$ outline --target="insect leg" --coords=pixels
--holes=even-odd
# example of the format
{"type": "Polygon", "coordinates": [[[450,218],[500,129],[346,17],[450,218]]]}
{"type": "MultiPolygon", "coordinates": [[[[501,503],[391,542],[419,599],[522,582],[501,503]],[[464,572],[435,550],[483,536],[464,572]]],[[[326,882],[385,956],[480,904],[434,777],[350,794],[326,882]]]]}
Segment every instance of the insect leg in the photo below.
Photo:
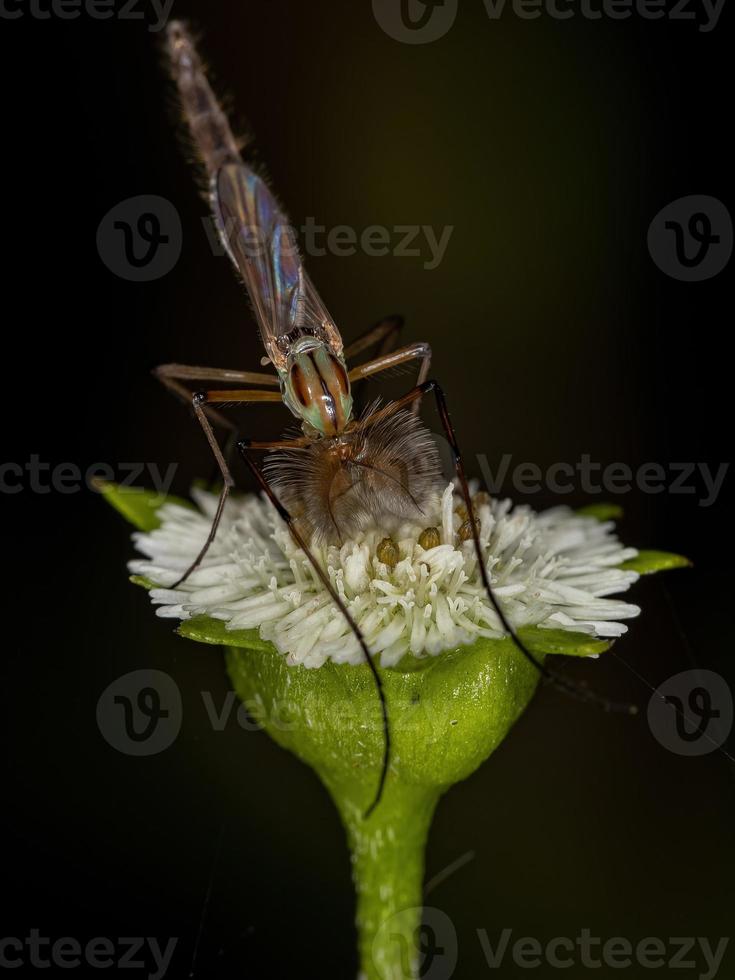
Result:
{"type": "MultiPolygon", "coordinates": [[[[214,381],[244,384],[257,384],[279,386],[279,381],[277,375],[260,372],[248,372],[171,363],[157,366],[152,373],[168,390],[188,404],[191,404],[192,391],[180,382],[189,381],[214,381]]],[[[206,408],[205,410],[209,418],[228,430],[234,431],[235,428],[231,421],[213,409],[206,408]]]]}
{"type": "MultiPolygon", "coordinates": [[[[167,389],[188,405],[191,405],[192,391],[181,382],[188,381],[200,382],[205,381],[214,381],[244,384],[280,385],[277,375],[260,372],[251,372],[171,363],[157,366],[152,373],[167,389]]],[[[230,464],[237,436],[237,430],[234,424],[222,414],[214,409],[204,405],[204,410],[208,418],[228,432],[227,440],[223,452],[226,461],[230,464]]],[[[219,469],[216,463],[209,481],[210,486],[214,484],[219,469]]]]}
{"type": "Polygon", "coordinates": [[[483,557],[470,493],[460,450],[455,431],[450,418],[444,393],[437,381],[429,380],[417,386],[399,399],[359,423],[358,428],[369,425],[416,401],[429,392],[434,394],[438,412],[445,434],[452,450],[454,464],[468,516],[468,520],[481,577],[487,596],[503,627],[523,655],[547,681],[579,700],[594,703],[606,710],[634,715],[638,709],[633,705],[614,702],[592,691],[565,678],[539,661],[528,648],[509,621],[493,591],[483,557]]]}
{"type": "Polygon", "coordinates": [[[343,355],[347,361],[372,346],[381,343],[378,355],[387,353],[398,334],[404,325],[404,318],[399,315],[392,315],[385,318],[362,334],[344,349],[343,355]]]}
{"type": "Polygon", "coordinates": [[[201,426],[217,464],[223,483],[212,525],[205,543],[194,561],[172,588],[176,588],[198,567],[215,538],[227,497],[234,484],[228,463],[219,445],[206,410],[207,405],[213,402],[233,404],[242,404],[260,401],[281,402],[280,392],[263,391],[255,390],[236,390],[200,392],[193,395],[191,402],[195,415],[201,426]]]}
{"type": "MultiPolygon", "coordinates": [[[[395,315],[383,319],[353,341],[344,351],[344,357],[349,363],[356,355],[364,353],[372,359],[385,355],[392,351],[395,347],[404,324],[403,316],[395,315]]],[[[353,410],[358,417],[362,414],[361,408],[365,406],[368,383],[365,378],[352,385],[353,403],[353,410]]]]}
{"type": "Polygon", "coordinates": [[[383,727],[384,749],[381,769],[378,786],[373,800],[363,816],[367,819],[381,800],[390,760],[390,730],[386,699],[380,674],[360,629],[330,580],[328,575],[315,558],[288,511],[281,502],[260,468],[248,451],[253,445],[246,440],[240,440],[237,445],[238,450],[263,490],[287,526],[295,542],[305,554],[318,577],[347,622],[358,642],[371,672],[380,701],[383,727]]]}
{"type": "MultiPolygon", "coordinates": [[[[389,354],[385,354],[352,369],[349,373],[350,383],[382,372],[413,360],[421,360],[417,380],[417,387],[425,382],[429,372],[432,354],[431,348],[427,342],[417,342],[389,354]]],[[[412,412],[417,413],[420,406],[420,398],[416,397],[412,405],[412,412]]]]}
{"type": "Polygon", "coordinates": [[[281,440],[262,441],[247,439],[239,440],[248,448],[259,450],[284,449],[295,449],[304,448],[312,444],[313,439],[309,437],[298,437],[281,440]]]}
{"type": "Polygon", "coordinates": [[[253,384],[279,386],[279,380],[276,374],[261,372],[254,372],[171,363],[158,366],[152,373],[160,379],[167,378],[174,378],[179,380],[232,382],[242,384],[253,384]]]}

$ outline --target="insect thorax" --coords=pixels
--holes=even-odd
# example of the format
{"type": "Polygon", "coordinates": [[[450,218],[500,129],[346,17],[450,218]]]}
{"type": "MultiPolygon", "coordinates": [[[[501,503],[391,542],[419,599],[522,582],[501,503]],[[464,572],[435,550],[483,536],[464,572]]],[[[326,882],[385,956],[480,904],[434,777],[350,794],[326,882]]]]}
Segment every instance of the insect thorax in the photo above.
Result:
{"type": "Polygon", "coordinates": [[[352,416],[352,399],[347,369],[341,356],[327,342],[305,332],[290,346],[284,369],[279,371],[283,400],[290,410],[318,435],[330,437],[336,436],[344,431],[352,416]]]}
{"type": "Polygon", "coordinates": [[[352,425],[338,437],[315,439],[308,447],[296,450],[274,452],[266,459],[265,468],[280,497],[308,539],[338,543],[352,539],[360,531],[379,524],[388,533],[393,525],[406,521],[420,522],[429,509],[432,498],[442,489],[444,482],[439,455],[431,434],[416,416],[408,410],[401,410],[371,426],[352,425]]]}

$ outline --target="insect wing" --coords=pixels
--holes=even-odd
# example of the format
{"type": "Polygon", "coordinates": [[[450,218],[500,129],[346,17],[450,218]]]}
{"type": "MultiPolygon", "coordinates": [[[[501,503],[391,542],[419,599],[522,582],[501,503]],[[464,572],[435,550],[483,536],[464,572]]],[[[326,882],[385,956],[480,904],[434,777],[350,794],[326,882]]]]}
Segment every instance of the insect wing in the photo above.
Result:
{"type": "Polygon", "coordinates": [[[306,330],[315,333],[325,341],[336,356],[341,357],[343,352],[343,342],[337,327],[316,290],[308,274],[304,271],[302,276],[298,306],[297,323],[306,330]]]}
{"type": "Polygon", "coordinates": [[[285,370],[289,336],[297,327],[299,333],[314,335],[325,341],[336,355],[341,356],[343,345],[337,328],[303,267],[293,230],[266,183],[244,164],[227,164],[214,176],[212,190],[213,208],[220,236],[229,255],[245,281],[268,355],[277,369],[285,370]]]}
{"type": "Polygon", "coordinates": [[[302,302],[304,273],[293,231],[265,182],[243,164],[229,164],[222,167],[213,178],[212,195],[213,210],[221,239],[229,255],[245,282],[255,313],[267,353],[276,368],[286,363],[278,344],[279,338],[288,334],[297,322],[302,302]]]}

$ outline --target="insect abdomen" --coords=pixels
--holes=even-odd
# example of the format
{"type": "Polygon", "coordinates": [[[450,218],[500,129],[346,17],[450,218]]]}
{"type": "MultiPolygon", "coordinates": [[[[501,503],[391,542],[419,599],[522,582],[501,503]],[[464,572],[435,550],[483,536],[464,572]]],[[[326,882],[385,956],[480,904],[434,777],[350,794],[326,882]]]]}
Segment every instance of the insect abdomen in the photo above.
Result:
{"type": "Polygon", "coordinates": [[[196,51],[192,37],[182,21],[172,21],[166,29],[166,44],[172,72],[180,97],[183,111],[197,150],[210,176],[217,172],[223,164],[241,161],[239,145],[233,134],[226,117],[207,80],[201,60],[196,51]]]}

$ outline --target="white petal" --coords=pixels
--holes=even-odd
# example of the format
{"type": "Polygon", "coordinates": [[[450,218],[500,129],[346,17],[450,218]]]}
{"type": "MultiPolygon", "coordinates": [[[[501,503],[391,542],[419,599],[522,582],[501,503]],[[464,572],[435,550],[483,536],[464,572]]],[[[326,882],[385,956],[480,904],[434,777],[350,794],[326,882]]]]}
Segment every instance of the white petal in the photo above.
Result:
{"type": "MultiPolygon", "coordinates": [[[[171,588],[195,560],[207,536],[219,497],[199,488],[193,492],[199,511],[168,503],[159,510],[161,525],[152,532],[134,534],[135,546],[144,557],[129,563],[130,571],[157,584],[150,594],[159,617],[181,619],[204,614],[224,622],[228,629],[258,628],[292,662],[315,668],[327,661],[362,664],[364,657],[357,640],[311,566],[272,507],[259,497],[228,498],[218,535],[200,566],[175,589],[171,588]]],[[[403,557],[393,570],[376,559],[376,548],[386,528],[367,528],[341,547],[311,543],[317,559],[327,571],[369,645],[385,665],[394,664],[408,652],[418,657],[432,655],[480,636],[502,636],[501,623],[484,590],[472,542],[457,543],[461,498],[452,485],[438,495],[419,523],[405,521],[391,531],[403,557]],[[424,552],[417,539],[427,524],[441,528],[441,545],[424,552]]],[[[483,558],[506,616],[514,626],[537,625],[614,638],[627,630],[621,621],[639,615],[639,607],[610,597],[627,590],[639,576],[618,566],[638,553],[617,541],[612,522],[600,523],[561,506],[537,515],[526,504],[513,509],[510,500],[493,500],[478,507],[483,558]]]]}

